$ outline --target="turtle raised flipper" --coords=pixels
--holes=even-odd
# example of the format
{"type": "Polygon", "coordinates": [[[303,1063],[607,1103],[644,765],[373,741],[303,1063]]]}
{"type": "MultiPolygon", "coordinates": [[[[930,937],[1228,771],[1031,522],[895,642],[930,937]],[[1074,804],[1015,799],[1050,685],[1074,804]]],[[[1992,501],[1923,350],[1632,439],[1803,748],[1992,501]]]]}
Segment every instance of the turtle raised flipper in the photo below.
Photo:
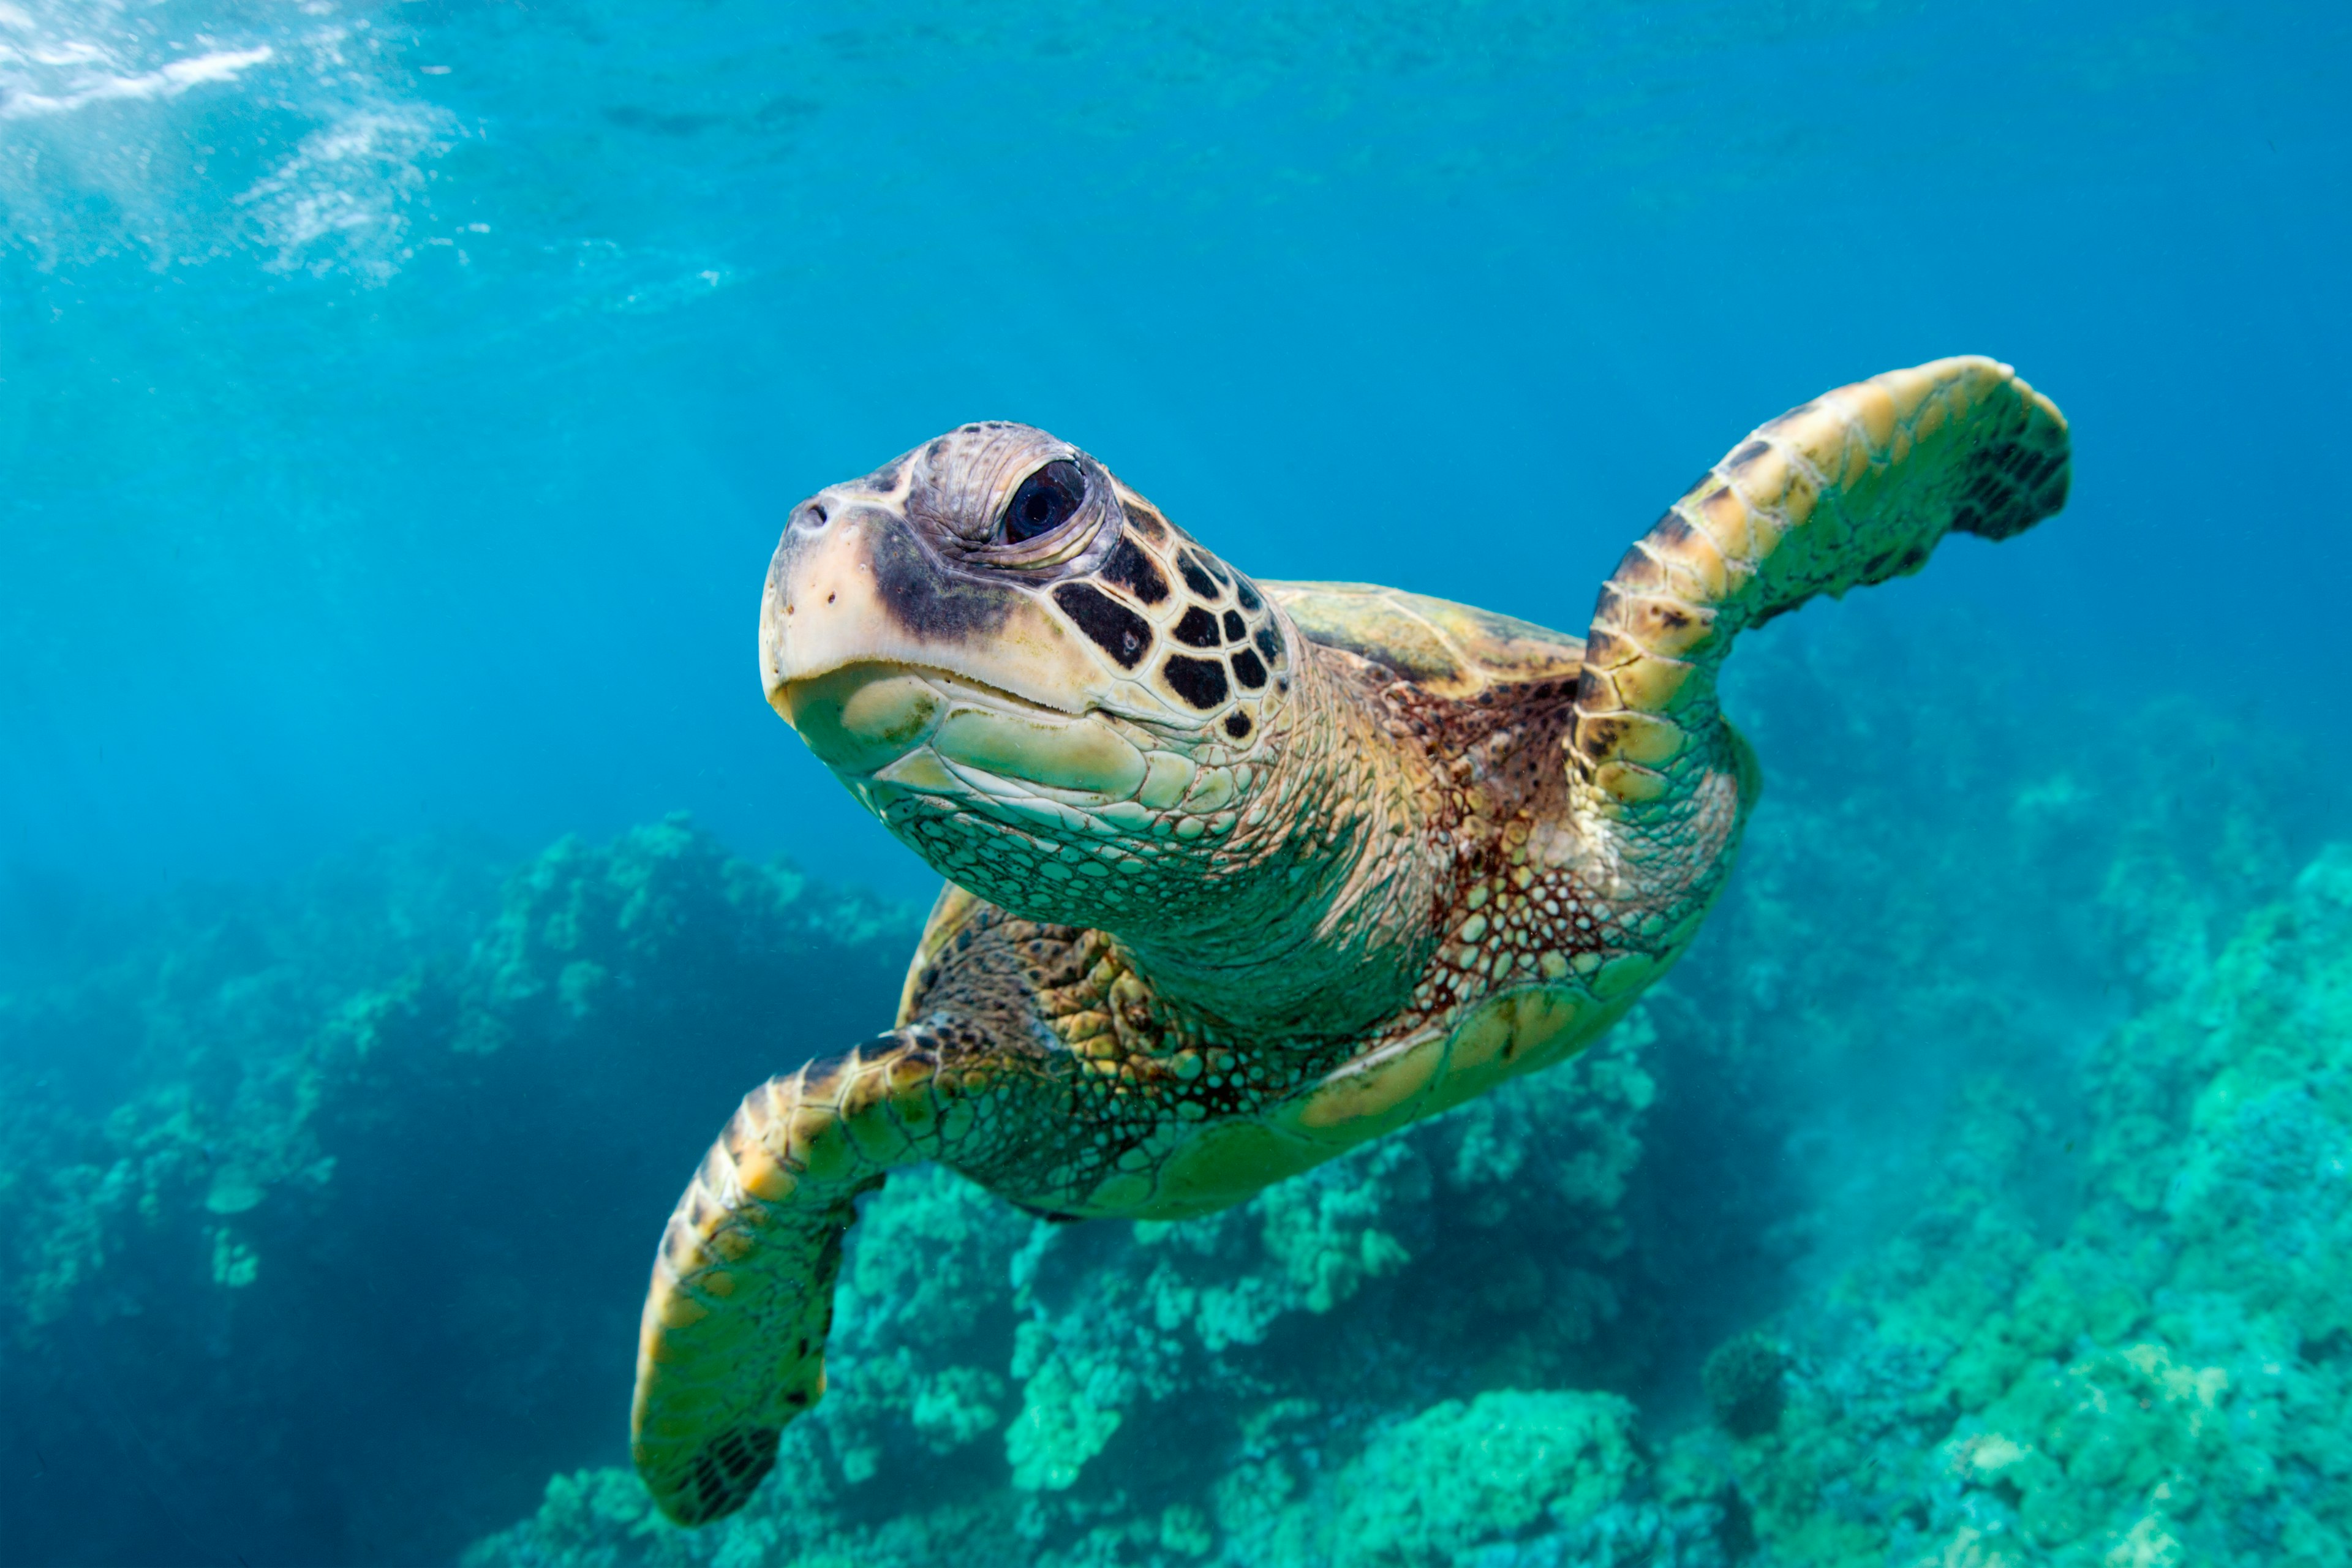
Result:
{"type": "Polygon", "coordinates": [[[1732,742],[1718,720],[1715,678],[1738,633],[1824,595],[1917,571],[1948,531],[2006,539],[2062,509],[2070,479],[2067,423],[2055,405],[1997,361],[1960,355],[1874,377],[1831,392],[1762,426],[1717,464],[1629,551],[1599,595],[1576,700],[1574,752],[1592,804],[1610,816],[1655,801],[1670,808],[1685,795],[1685,773],[1727,763],[1732,742]]]}
{"type": "Polygon", "coordinates": [[[841,1248],[858,1195],[880,1185],[888,1168],[936,1154],[942,1118],[935,1053],[927,1038],[904,1029],[839,1058],[815,1062],[752,1091],[713,1146],[667,1224],[642,1321],[631,1442],[635,1462],[661,1509],[682,1524],[705,1522],[738,1509],[773,1463],[780,1429],[824,1394],[823,1355],[841,1248]]]}

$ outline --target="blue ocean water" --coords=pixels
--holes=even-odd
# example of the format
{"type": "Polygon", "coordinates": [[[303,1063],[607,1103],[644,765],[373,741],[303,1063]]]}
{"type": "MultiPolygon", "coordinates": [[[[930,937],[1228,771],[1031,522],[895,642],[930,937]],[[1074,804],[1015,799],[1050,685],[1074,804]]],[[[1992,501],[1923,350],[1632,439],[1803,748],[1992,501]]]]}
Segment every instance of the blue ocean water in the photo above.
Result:
{"type": "MultiPolygon", "coordinates": [[[[2069,1226],[2130,1185],[2126,1119],[2188,1115],[2211,1074],[2126,1093],[2110,1058],[2242,1002],[2245,1038],[2325,1039],[2352,731],[2342,600],[2352,540],[2336,518],[2352,334],[2352,21],[2331,6],[1882,2],[845,5],[7,0],[0,25],[0,1202],[20,1215],[0,1256],[0,1560],[446,1561],[478,1541],[495,1561],[707,1561],[614,1489],[643,1259],[703,1140],[758,1078],[883,1026],[931,875],[864,814],[761,701],[753,667],[759,584],[791,504],[968,418],[1023,419],[1076,442],[1253,574],[1388,582],[1577,632],[1625,544],[1751,426],[1830,386],[1955,352],[1996,354],[2060,401],[2075,432],[2074,499],[2053,523],[1776,628],[1737,675],[1775,802],[1719,925],[1645,1019],[1645,1089],[1591,1067],[1579,1107],[1393,1154],[1347,1177],[1400,1257],[1433,1257],[1441,1209],[1504,1213],[1521,1155],[1571,1121],[1608,1176],[1550,1172],[1584,1327],[1549,1348],[1345,1381],[1300,1344],[1473,1343],[1527,1313],[1506,1268],[1465,1308],[1348,1230],[1353,1275],[1174,1352],[1078,1352],[1083,1323],[1178,1311],[1136,1256],[986,1234],[972,1289],[1027,1292],[970,1321],[966,1415],[844,1415],[813,1510],[726,1537],[728,1562],[820,1562],[817,1519],[855,1562],[951,1560],[1001,1536],[1009,1562],[1891,1561],[2345,1562],[2345,1468],[2269,1443],[2246,1394],[2211,1420],[2291,1479],[2159,1529],[2131,1500],[2191,1468],[2199,1436],[2065,1529],[1986,1458],[1980,1508],[1924,1471],[1805,1536],[1790,1459],[1737,1397],[1715,1399],[1720,1482],[1674,1436],[1710,1425],[1701,1363],[1752,1328],[1791,1366],[1790,1409],[1839,1402],[1895,1454],[1992,1436],[2008,1383],[1932,1430],[1807,1303],[1891,1321],[1895,1245],[1961,1251],[1948,1147],[2023,1216],[2000,1258],[2095,1254],[2069,1226]],[[1495,1429],[1619,1468],[1622,1521],[1534,1458],[1490,1489],[1553,1503],[1431,1502],[1409,1527],[1372,1517],[1374,1461],[1418,1476],[1478,1442],[1424,1414],[1508,1392],[1495,1429]],[[1006,1449],[1059,1378],[1126,1436],[1006,1449]],[[1280,1521],[1328,1481],[1345,1539],[1318,1547],[1280,1521]],[[2256,1018],[2255,953],[2276,973],[2283,1022],[2256,1018]],[[1671,1153],[1733,1160],[1677,1181],[1671,1153]]],[[[2250,1344],[2336,1367],[2347,1325],[2231,1331],[2215,1285],[2171,1281],[2174,1327],[2074,1325],[2032,1353],[2182,1390],[2250,1344]]],[[[2284,1102],[2215,1171],[2283,1150],[2263,1208],[2313,1216],[2263,1256],[2329,1257],[2334,1145],[2284,1102]]],[[[1893,1458],[1815,1459],[1810,1492],[1849,1500],[1893,1458]]],[[[2352,1060],[2317,1048],[2276,1079],[2322,1104],[2352,1060]]],[[[879,1316],[866,1371],[909,1355],[879,1316]]]]}

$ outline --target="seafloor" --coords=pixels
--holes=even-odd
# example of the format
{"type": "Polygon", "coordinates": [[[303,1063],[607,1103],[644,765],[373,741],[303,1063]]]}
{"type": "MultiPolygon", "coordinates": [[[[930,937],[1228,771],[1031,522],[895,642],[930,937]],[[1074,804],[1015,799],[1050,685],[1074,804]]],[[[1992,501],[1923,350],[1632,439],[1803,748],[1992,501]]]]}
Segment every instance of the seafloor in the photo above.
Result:
{"type": "Polygon", "coordinates": [[[48,966],[0,1000],[0,1408],[35,1412],[47,1501],[15,1542],[31,1555],[103,1561],[165,1534],[201,1558],[433,1558],[491,1564],[2337,1564],[2352,1558],[2352,845],[2322,841],[2342,803],[2258,721],[2164,701],[2096,702],[1956,625],[1917,629],[1853,605],[1743,651],[1732,695],[1769,779],[1740,871],[1696,951],[1613,1037],[1575,1063],[1359,1152],[1216,1217],[1179,1225],[1044,1226],[933,1170],[904,1174],[867,1204],[845,1266],[827,1402],[788,1433],[777,1475],[741,1515],[698,1533],[665,1526],[618,1458],[641,1277],[662,1217],[703,1144],[751,1082],[886,1023],[915,913],[737,860],[682,820],[550,848],[517,870],[452,845],[387,849],[271,890],[187,896],[137,919],[61,918],[48,966]]]}

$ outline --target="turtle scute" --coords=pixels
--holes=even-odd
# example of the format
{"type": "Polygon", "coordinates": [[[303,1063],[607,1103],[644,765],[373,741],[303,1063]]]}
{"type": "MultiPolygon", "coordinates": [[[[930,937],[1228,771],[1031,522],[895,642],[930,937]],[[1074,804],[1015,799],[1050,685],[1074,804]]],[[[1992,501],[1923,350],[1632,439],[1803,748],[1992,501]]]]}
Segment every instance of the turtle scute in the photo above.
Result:
{"type": "Polygon", "coordinates": [[[1356,655],[1442,697],[1462,700],[1496,685],[1574,678],[1581,668],[1584,643],[1579,638],[1495,612],[1380,585],[1348,583],[1267,582],[1259,585],[1286,611],[1308,640],[1356,655]]]}

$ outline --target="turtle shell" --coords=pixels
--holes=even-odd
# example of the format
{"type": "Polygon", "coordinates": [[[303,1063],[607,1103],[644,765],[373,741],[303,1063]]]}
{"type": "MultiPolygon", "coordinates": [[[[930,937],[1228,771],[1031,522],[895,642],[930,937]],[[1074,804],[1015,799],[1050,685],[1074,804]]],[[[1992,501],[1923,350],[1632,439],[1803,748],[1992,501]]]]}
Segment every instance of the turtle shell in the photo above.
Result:
{"type": "Polygon", "coordinates": [[[1576,678],[1582,667],[1583,640],[1507,616],[1402,590],[1365,584],[1261,582],[1258,586],[1286,611],[1302,634],[1313,642],[1352,653],[1442,697],[1464,700],[1495,686],[1576,678]]]}

